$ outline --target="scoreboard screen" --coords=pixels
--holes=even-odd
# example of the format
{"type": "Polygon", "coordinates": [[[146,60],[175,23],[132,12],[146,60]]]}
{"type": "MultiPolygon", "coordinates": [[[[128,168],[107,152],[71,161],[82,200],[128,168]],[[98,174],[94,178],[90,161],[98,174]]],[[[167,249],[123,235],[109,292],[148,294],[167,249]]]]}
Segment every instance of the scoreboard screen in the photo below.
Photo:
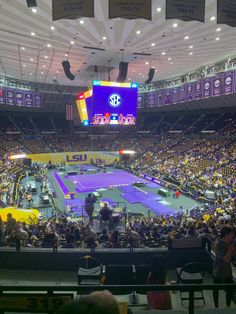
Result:
{"type": "Polygon", "coordinates": [[[122,83],[102,81],[97,81],[93,81],[93,89],[87,92],[82,93],[77,95],[77,104],[81,120],[84,125],[134,125],[136,122],[137,102],[138,92],[138,83],[122,83]]]}

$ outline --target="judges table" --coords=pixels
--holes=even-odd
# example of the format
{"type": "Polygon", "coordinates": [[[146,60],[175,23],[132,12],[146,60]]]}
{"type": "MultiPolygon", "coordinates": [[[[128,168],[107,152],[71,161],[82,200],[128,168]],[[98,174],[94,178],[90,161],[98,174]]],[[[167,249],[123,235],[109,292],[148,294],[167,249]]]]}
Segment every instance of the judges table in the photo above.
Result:
{"type": "Polygon", "coordinates": [[[46,196],[43,196],[43,203],[45,204],[49,204],[50,202],[49,196],[48,195],[44,195],[46,196]]]}
{"type": "Polygon", "coordinates": [[[30,181],[27,185],[27,190],[29,187],[31,192],[36,192],[36,182],[34,181],[30,181]]]}
{"type": "Polygon", "coordinates": [[[158,190],[158,194],[159,194],[166,197],[170,196],[170,194],[169,190],[168,190],[164,188],[159,188],[158,190]]]}

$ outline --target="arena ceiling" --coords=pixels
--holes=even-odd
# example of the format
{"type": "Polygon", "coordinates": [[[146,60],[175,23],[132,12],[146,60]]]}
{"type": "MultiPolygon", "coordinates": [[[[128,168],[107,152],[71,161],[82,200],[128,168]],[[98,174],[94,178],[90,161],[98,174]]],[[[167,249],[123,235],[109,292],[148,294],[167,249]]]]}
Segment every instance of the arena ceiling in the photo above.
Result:
{"type": "Polygon", "coordinates": [[[0,0],[0,74],[11,77],[38,82],[53,83],[67,85],[89,85],[92,79],[107,79],[109,71],[112,80],[116,80],[118,73],[118,65],[121,60],[129,63],[127,80],[137,81],[141,83],[145,81],[150,67],[156,67],[154,80],[170,78],[196,69],[204,65],[210,65],[216,62],[235,55],[236,47],[236,28],[216,24],[216,0],[206,0],[206,6],[205,23],[197,22],[185,22],[177,20],[165,20],[165,0],[152,0],[152,21],[142,20],[108,19],[108,0],[95,0],[95,18],[83,18],[76,20],[66,20],[52,21],[52,0],[37,0],[38,7],[36,13],[26,6],[26,0],[0,0]],[[68,59],[71,65],[71,71],[76,77],[74,81],[69,81],[64,74],[61,63],[64,59],[68,59]],[[84,46],[105,49],[99,50],[84,48],[84,46]],[[150,56],[138,55],[133,53],[150,54],[150,56]]]}

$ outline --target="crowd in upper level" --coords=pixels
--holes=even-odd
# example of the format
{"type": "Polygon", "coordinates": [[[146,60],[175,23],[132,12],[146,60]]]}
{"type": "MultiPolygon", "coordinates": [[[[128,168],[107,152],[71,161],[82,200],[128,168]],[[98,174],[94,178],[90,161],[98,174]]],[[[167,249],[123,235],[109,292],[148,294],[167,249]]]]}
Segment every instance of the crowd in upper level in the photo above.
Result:
{"type": "MultiPolygon", "coordinates": [[[[79,222],[70,220],[65,216],[53,218],[46,222],[42,221],[36,226],[16,225],[13,234],[9,233],[7,225],[1,222],[2,242],[10,239],[18,233],[24,234],[26,243],[32,245],[42,244],[49,234],[53,234],[62,243],[76,242],[84,246],[88,245],[91,238],[97,246],[126,246],[131,237],[135,237],[135,245],[139,246],[148,245],[159,245],[171,237],[199,236],[203,233],[209,233],[212,238],[216,237],[221,224],[230,223],[235,224],[236,183],[235,179],[236,169],[236,146],[234,134],[236,123],[234,114],[230,115],[226,113],[209,116],[198,115],[193,117],[181,116],[174,118],[161,117],[152,121],[143,119],[136,128],[118,133],[108,133],[99,131],[97,135],[93,135],[86,133],[74,133],[67,128],[53,129],[53,125],[57,126],[56,118],[53,124],[50,118],[52,129],[46,131],[41,120],[34,132],[27,131],[30,124],[16,119],[15,124],[18,128],[10,130],[7,122],[1,127],[2,137],[0,168],[1,181],[0,186],[0,199],[4,198],[8,206],[16,204],[15,187],[22,171],[22,166],[16,162],[8,160],[7,155],[17,153],[31,153],[90,150],[117,150],[126,148],[134,150],[136,154],[131,158],[122,162],[121,166],[137,174],[145,173],[159,179],[168,187],[180,190],[180,191],[208,204],[190,213],[184,213],[177,217],[130,217],[127,223],[128,234],[123,235],[116,232],[98,235],[88,226],[83,225],[79,222]],[[204,135],[200,130],[208,131],[213,128],[216,133],[204,135]],[[214,193],[213,199],[207,199],[206,193],[210,190],[214,193]],[[176,130],[180,133],[172,133],[176,130]]],[[[36,119],[32,125],[37,123],[36,119]]]]}

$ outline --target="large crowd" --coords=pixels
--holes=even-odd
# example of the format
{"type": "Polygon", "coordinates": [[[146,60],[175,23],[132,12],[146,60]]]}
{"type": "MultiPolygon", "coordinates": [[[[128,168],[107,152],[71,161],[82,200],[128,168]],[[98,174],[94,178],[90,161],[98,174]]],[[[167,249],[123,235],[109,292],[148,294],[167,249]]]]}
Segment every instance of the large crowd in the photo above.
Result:
{"type": "MultiPolygon", "coordinates": [[[[204,136],[200,135],[196,136],[177,134],[155,134],[155,130],[159,127],[167,131],[171,124],[164,123],[165,119],[161,119],[157,122],[142,120],[139,126],[130,133],[110,134],[100,132],[95,136],[72,134],[64,129],[53,132],[52,130],[36,136],[31,132],[20,133],[3,136],[1,149],[0,172],[1,179],[0,186],[0,198],[7,206],[16,205],[19,198],[16,194],[16,187],[20,187],[18,180],[22,172],[26,171],[27,167],[23,167],[16,162],[8,160],[9,154],[26,152],[27,153],[93,150],[116,150],[127,148],[134,150],[136,154],[131,158],[122,162],[121,166],[137,174],[145,173],[156,178],[169,188],[176,189],[202,202],[202,206],[190,211],[182,212],[175,217],[167,216],[152,217],[132,216],[126,217],[126,233],[120,233],[115,230],[111,231],[104,230],[101,234],[94,233],[92,226],[80,221],[71,219],[62,213],[45,221],[41,221],[36,225],[29,226],[15,222],[14,228],[8,228],[8,223],[1,222],[1,243],[10,243],[17,237],[24,238],[24,245],[40,246],[45,244],[49,239],[57,241],[57,245],[85,247],[89,245],[94,245],[98,247],[126,247],[131,244],[140,247],[151,246],[158,247],[166,244],[170,238],[198,237],[202,238],[204,234],[208,234],[210,239],[215,239],[222,225],[226,223],[235,224],[236,183],[235,179],[236,169],[236,144],[233,130],[235,125],[233,121],[229,121],[227,116],[221,129],[226,132],[204,136]],[[214,195],[209,198],[207,194],[209,190],[214,195]]],[[[175,129],[186,128],[193,124],[193,119],[183,118],[175,127],[175,129]]],[[[205,123],[204,116],[201,121],[205,123]]]]}

